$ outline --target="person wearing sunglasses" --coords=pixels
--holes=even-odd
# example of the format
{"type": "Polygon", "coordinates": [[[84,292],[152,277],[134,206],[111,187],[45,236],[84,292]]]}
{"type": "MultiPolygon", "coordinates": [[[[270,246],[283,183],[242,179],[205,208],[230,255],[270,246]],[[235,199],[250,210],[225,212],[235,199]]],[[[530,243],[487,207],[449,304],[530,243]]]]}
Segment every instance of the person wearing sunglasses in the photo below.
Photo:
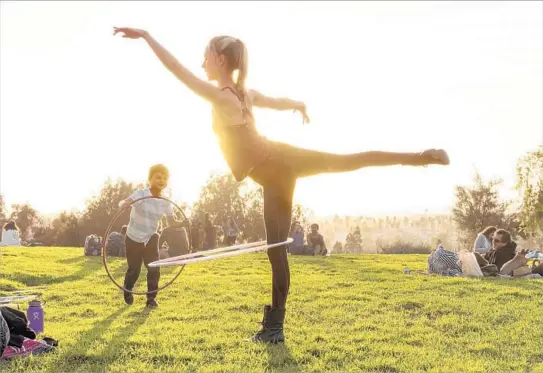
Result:
{"type": "Polygon", "coordinates": [[[511,260],[515,257],[517,245],[515,241],[512,240],[510,232],[504,229],[497,229],[492,238],[492,249],[486,253],[484,257],[488,262],[490,264],[495,264],[499,272],[503,265],[511,260]]]}

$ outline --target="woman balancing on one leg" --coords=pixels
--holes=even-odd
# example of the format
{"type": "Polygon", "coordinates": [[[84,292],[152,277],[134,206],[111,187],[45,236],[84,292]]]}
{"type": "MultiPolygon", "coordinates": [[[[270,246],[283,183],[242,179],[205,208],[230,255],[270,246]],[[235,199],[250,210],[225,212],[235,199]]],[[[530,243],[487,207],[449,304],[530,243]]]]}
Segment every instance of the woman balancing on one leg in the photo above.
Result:
{"type": "MultiPolygon", "coordinates": [[[[448,165],[449,161],[446,151],[432,149],[417,153],[398,153],[374,151],[351,154],[333,154],[304,149],[266,139],[257,132],[252,113],[253,106],[281,110],[297,110],[302,114],[304,122],[308,121],[305,105],[297,100],[270,98],[256,91],[246,89],[245,84],[247,73],[247,49],[239,39],[227,36],[219,36],[212,39],[206,49],[203,65],[209,81],[216,81],[219,87],[198,78],[179,62],[146,31],[132,28],[114,28],[114,34],[122,33],[125,38],[144,39],[164,65],[184,84],[194,92],[212,104],[213,129],[218,138],[222,152],[236,180],[241,181],[248,176],[262,186],[264,195],[264,218],[268,244],[283,242],[287,240],[289,233],[294,190],[297,178],[320,174],[352,171],[363,167],[399,165],[421,166],[432,164],[448,165]],[[233,73],[237,69],[237,80],[233,80],[233,73]]],[[[252,341],[284,342],[283,324],[290,281],[290,275],[285,245],[267,250],[272,269],[272,304],[264,308],[263,328],[252,337],[252,341]]]]}

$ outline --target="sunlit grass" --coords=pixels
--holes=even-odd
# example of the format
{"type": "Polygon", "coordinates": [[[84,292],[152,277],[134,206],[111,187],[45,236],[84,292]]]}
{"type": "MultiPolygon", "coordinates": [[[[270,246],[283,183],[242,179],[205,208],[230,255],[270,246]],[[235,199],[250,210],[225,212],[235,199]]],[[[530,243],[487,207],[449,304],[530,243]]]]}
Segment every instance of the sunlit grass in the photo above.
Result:
{"type": "MultiPolygon", "coordinates": [[[[0,363],[0,370],[14,372],[139,372],[144,371],[167,372],[195,371],[202,372],[297,371],[317,372],[344,371],[417,372],[543,372],[543,280],[510,280],[431,277],[416,274],[404,275],[402,269],[408,266],[412,271],[426,269],[426,255],[357,255],[322,257],[290,257],[292,278],[285,330],[287,342],[284,346],[269,346],[244,342],[258,327],[263,305],[269,301],[271,284],[269,265],[265,253],[253,254],[187,266],[183,275],[173,286],[159,294],[160,308],[146,312],[144,297],[137,297],[134,306],[125,306],[121,294],[108,280],[98,257],[83,257],[82,249],[60,248],[6,248],[0,258],[0,288],[3,296],[12,291],[40,285],[46,312],[46,335],[59,339],[60,347],[58,353],[0,363]]],[[[122,260],[111,265],[119,276],[122,272],[122,260]]],[[[144,288],[145,272],[144,268],[139,280],[140,290],[144,288]]],[[[164,271],[164,279],[171,278],[171,272],[164,271]]]]}

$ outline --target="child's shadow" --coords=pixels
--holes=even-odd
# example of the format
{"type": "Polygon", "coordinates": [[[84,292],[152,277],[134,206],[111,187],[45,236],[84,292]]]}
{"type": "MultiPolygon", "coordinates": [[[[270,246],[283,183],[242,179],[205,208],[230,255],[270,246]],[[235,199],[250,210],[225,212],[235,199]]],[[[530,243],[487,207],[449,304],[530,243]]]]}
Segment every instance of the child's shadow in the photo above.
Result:
{"type": "Polygon", "coordinates": [[[74,365],[82,366],[102,371],[106,371],[109,364],[115,360],[115,356],[111,356],[112,352],[122,351],[123,346],[131,336],[135,334],[141,325],[143,325],[149,316],[150,310],[144,309],[140,312],[127,313],[129,308],[125,306],[118,309],[112,314],[106,318],[96,323],[87,331],[79,335],[76,341],[64,349],[60,340],[61,350],[62,351],[52,363],[55,371],[72,371],[74,365]],[[108,350],[100,354],[93,353],[94,348],[104,343],[103,337],[111,330],[113,322],[122,316],[126,318],[130,321],[121,327],[118,325],[115,329],[115,333],[108,342],[108,350]]]}

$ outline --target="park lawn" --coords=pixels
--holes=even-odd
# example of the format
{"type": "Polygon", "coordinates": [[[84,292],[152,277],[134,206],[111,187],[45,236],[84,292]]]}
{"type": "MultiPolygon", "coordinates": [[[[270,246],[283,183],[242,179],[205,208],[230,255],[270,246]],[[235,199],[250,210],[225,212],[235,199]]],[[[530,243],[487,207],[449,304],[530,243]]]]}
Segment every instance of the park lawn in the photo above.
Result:
{"type": "MultiPolygon", "coordinates": [[[[133,306],[125,306],[120,292],[108,280],[99,257],[83,257],[81,248],[4,248],[0,260],[0,295],[8,295],[9,291],[39,287],[46,312],[46,335],[56,338],[61,344],[57,353],[0,363],[0,371],[9,372],[273,372],[277,371],[338,372],[356,371],[393,372],[543,372],[543,280],[526,279],[502,280],[490,278],[478,279],[438,277],[403,273],[403,267],[423,271],[426,266],[426,255],[342,255],[327,257],[290,257],[292,281],[285,326],[286,344],[274,346],[244,342],[258,328],[262,315],[262,305],[269,301],[271,282],[269,265],[264,253],[250,254],[187,266],[177,282],[158,296],[160,307],[149,312],[144,309],[145,297],[138,296],[133,306]]],[[[120,280],[124,261],[117,259],[112,262],[113,271],[120,280]]],[[[172,278],[172,268],[163,270],[163,279],[172,278]]],[[[143,268],[139,290],[146,281],[143,268]]]]}

